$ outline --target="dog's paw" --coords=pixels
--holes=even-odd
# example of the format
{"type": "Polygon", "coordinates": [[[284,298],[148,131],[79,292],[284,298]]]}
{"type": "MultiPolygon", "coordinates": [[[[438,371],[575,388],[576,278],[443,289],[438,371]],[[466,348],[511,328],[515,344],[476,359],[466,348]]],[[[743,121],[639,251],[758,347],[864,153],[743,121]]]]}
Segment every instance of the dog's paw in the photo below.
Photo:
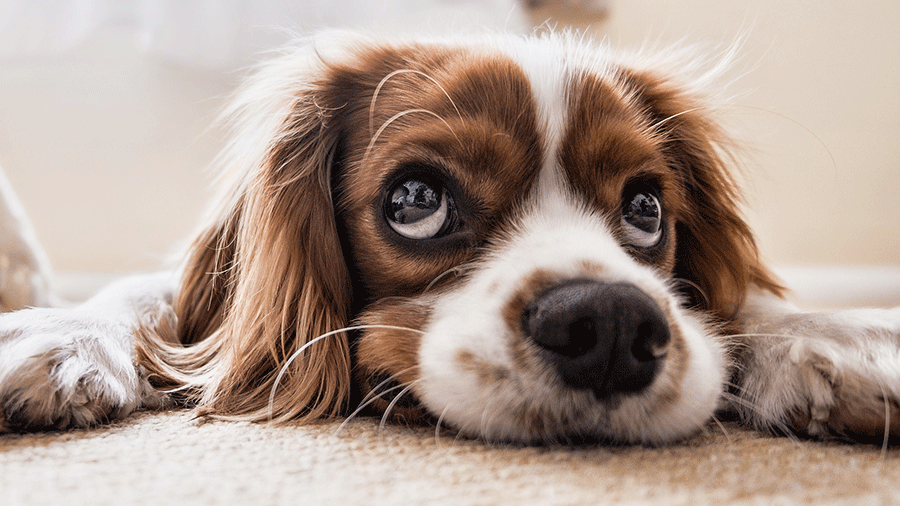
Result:
{"type": "Polygon", "coordinates": [[[860,349],[826,345],[817,349],[800,340],[790,346],[789,361],[798,376],[800,397],[787,412],[786,423],[795,430],[819,438],[845,436],[857,439],[879,438],[900,435],[900,358],[896,344],[887,349],[882,343],[867,352],[860,349]]]}
{"type": "Polygon", "coordinates": [[[22,255],[16,256],[0,252],[0,312],[8,312],[18,310],[30,306],[46,306],[51,300],[48,277],[45,271],[40,268],[36,260],[29,255],[22,255]]]}
{"type": "Polygon", "coordinates": [[[162,407],[166,400],[164,396],[153,391],[148,382],[141,378],[134,362],[132,328],[122,322],[71,309],[30,309],[0,316],[0,431],[20,430],[59,429],[88,426],[123,417],[142,406],[162,407]]]}
{"type": "Polygon", "coordinates": [[[757,335],[746,340],[748,351],[746,361],[742,364],[738,408],[744,417],[760,428],[782,428],[819,438],[842,437],[879,440],[883,437],[900,437],[900,309],[890,310],[860,310],[829,313],[803,313],[780,319],[756,329],[757,335]]]}

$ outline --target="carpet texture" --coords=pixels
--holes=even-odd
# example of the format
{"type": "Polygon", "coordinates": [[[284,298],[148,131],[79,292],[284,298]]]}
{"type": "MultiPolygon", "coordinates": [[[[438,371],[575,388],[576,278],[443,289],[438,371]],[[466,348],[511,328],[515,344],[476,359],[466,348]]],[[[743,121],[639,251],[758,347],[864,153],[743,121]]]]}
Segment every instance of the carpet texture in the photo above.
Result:
{"type": "Polygon", "coordinates": [[[228,422],[197,422],[187,410],[164,413],[140,413],[120,423],[100,428],[59,433],[9,434],[0,436],[0,504],[118,504],[567,504],[849,504],[900,504],[900,449],[803,441],[763,436],[729,424],[715,426],[680,444],[661,448],[631,447],[509,447],[455,439],[449,433],[435,438],[434,429],[388,426],[380,430],[376,419],[356,419],[335,435],[338,423],[278,426],[228,422]]]}

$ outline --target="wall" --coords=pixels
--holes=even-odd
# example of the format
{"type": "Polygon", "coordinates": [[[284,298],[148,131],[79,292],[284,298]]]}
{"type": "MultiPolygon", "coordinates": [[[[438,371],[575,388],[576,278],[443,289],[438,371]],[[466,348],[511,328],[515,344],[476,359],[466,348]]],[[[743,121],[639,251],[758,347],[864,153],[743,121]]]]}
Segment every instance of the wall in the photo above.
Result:
{"type": "MultiPolygon", "coordinates": [[[[621,46],[661,46],[682,40],[726,48],[736,39],[744,38],[733,74],[740,77],[730,88],[736,98],[725,110],[729,124],[737,129],[747,156],[748,216],[758,231],[764,257],[778,264],[900,264],[900,111],[900,3],[890,0],[864,2],[695,0],[664,2],[653,0],[611,0],[609,17],[591,30],[621,46]]],[[[111,34],[54,59],[0,62],[0,162],[24,202],[57,271],[123,271],[151,268],[194,228],[206,194],[204,169],[221,145],[219,132],[207,128],[234,83],[233,77],[218,71],[182,68],[139,54],[120,34],[111,34]]]]}
{"type": "Polygon", "coordinates": [[[0,162],[28,212],[56,271],[128,271],[156,267],[178,242],[193,231],[207,194],[204,169],[222,145],[217,131],[208,129],[233,84],[219,71],[179,68],[141,55],[119,34],[110,34],[61,57],[19,63],[2,62],[0,72],[0,162]]]}
{"type": "Polygon", "coordinates": [[[731,75],[739,77],[730,90],[734,97],[723,112],[736,135],[745,163],[749,219],[755,227],[764,257],[778,264],[899,264],[900,256],[900,144],[900,3],[890,0],[847,2],[832,0],[759,0],[752,2],[733,0],[680,0],[674,3],[651,0],[611,0],[610,18],[593,28],[593,34],[607,37],[614,45],[633,47],[698,42],[725,49],[740,39],[740,52],[731,75]]]}

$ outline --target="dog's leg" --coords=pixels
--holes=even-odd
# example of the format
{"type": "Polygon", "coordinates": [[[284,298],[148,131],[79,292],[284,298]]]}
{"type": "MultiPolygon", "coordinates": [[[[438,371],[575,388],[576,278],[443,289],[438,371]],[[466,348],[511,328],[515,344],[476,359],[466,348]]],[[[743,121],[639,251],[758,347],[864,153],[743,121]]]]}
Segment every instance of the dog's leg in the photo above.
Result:
{"type": "Polygon", "coordinates": [[[141,407],[160,408],[168,404],[167,396],[153,389],[135,361],[134,333],[137,328],[157,325],[160,319],[171,317],[170,304],[174,285],[171,273],[130,277],[111,285],[78,307],[31,309],[0,315],[0,431],[51,428],[83,427],[122,417],[141,407]]]}
{"type": "Polygon", "coordinates": [[[49,305],[51,301],[49,261],[36,239],[32,227],[1,168],[0,171],[0,312],[19,309],[30,306],[40,307],[49,305]]]}
{"type": "Polygon", "coordinates": [[[879,440],[883,437],[900,435],[900,309],[866,309],[823,312],[807,312],[771,295],[755,292],[750,295],[738,321],[742,333],[735,337],[737,361],[735,379],[736,394],[735,407],[746,421],[761,429],[786,429],[817,437],[843,436],[879,440]]]}

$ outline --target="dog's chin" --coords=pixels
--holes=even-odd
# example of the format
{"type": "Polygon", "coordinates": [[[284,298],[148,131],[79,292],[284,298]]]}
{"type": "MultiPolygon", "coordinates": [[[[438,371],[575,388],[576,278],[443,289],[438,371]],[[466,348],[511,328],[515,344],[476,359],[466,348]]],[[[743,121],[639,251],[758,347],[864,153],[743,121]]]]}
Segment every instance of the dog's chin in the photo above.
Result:
{"type": "Polygon", "coordinates": [[[635,261],[617,243],[607,227],[594,216],[560,204],[565,199],[550,199],[551,204],[539,203],[524,213],[517,234],[501,245],[454,289],[436,299],[417,351],[419,376],[413,390],[429,411],[466,434],[493,440],[524,442],[555,442],[581,439],[650,444],[671,442],[691,434],[707,423],[719,405],[725,379],[725,356],[717,339],[701,318],[683,307],[656,269],[635,261]],[[578,327],[585,319],[591,322],[588,330],[578,327]]]}
{"type": "Polygon", "coordinates": [[[467,436],[497,442],[532,444],[587,442],[660,444],[673,442],[693,434],[707,423],[719,407],[725,376],[721,349],[703,333],[703,325],[687,316],[678,322],[684,335],[685,349],[672,351],[654,380],[640,391],[599,394],[591,389],[575,389],[564,385],[556,371],[534,353],[523,359],[530,363],[525,367],[507,367],[503,363],[516,353],[502,344],[506,339],[496,339],[497,347],[473,346],[473,343],[485,343],[505,334],[500,326],[483,328],[480,333],[465,323],[476,319],[441,318],[442,311],[454,307],[450,301],[446,307],[436,310],[436,319],[422,338],[419,368],[421,372],[412,389],[416,397],[435,419],[467,436]]]}
{"type": "MultiPolygon", "coordinates": [[[[374,305],[361,320],[374,327],[365,331],[357,346],[359,377],[377,410],[398,421],[435,424],[468,437],[495,442],[527,444],[619,443],[666,444],[689,436],[705,425],[719,407],[725,379],[724,352],[700,317],[678,306],[678,299],[666,293],[664,284],[640,266],[632,266],[632,276],[661,302],[673,338],[654,375],[644,384],[612,389],[613,379],[598,387],[568,385],[548,353],[531,341],[501,316],[529,284],[501,283],[504,270],[488,264],[456,287],[418,299],[392,299],[374,305]]],[[[548,279],[582,278],[596,273],[559,271],[548,279]]]]}

